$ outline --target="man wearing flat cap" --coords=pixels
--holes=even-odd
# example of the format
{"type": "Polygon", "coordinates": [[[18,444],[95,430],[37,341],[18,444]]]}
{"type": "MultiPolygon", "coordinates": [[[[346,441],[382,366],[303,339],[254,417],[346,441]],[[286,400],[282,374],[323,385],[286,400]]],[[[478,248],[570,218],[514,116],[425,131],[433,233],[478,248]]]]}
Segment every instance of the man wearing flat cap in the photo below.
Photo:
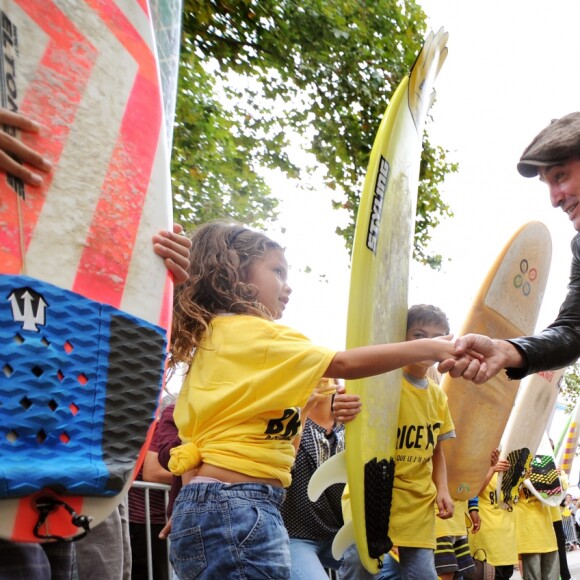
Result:
{"type": "MultiPolygon", "coordinates": [[[[536,335],[506,340],[492,339],[481,335],[469,334],[456,340],[456,354],[463,354],[470,348],[485,356],[484,362],[464,356],[454,363],[447,361],[438,367],[441,372],[448,372],[454,377],[461,376],[478,384],[483,383],[505,368],[510,379],[519,379],[538,371],[562,368],[574,363],[580,356],[580,233],[573,238],[571,245],[573,257],[568,293],[560,309],[557,319],[547,328],[536,335]]],[[[525,177],[537,177],[548,186],[552,206],[566,212],[575,229],[580,232],[580,111],[553,121],[537,135],[523,153],[517,165],[518,172],[525,177]]]]}

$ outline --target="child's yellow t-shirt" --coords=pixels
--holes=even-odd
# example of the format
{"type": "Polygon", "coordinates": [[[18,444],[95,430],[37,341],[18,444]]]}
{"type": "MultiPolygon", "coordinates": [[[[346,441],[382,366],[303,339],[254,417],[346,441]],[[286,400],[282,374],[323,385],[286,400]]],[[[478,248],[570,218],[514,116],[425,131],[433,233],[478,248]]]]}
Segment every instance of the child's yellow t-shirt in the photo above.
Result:
{"type": "MultiPolygon", "coordinates": [[[[446,536],[463,536],[467,535],[467,529],[466,516],[468,519],[468,500],[454,500],[454,513],[452,517],[447,519],[442,519],[436,516],[435,519],[435,537],[438,538],[446,536]]],[[[434,508],[437,514],[438,509],[435,503],[434,508]]]]}
{"type": "Polygon", "coordinates": [[[516,544],[516,521],[514,512],[501,509],[497,499],[497,473],[494,473],[489,483],[479,495],[479,514],[481,521],[480,530],[474,534],[467,534],[472,554],[479,559],[487,559],[493,566],[500,566],[518,564],[518,554],[516,544]]]}
{"type": "MultiPolygon", "coordinates": [[[[177,401],[174,416],[182,443],[194,443],[195,449],[187,445],[178,448],[187,458],[192,459],[192,450],[205,463],[257,477],[279,479],[286,488],[291,482],[290,470],[295,456],[292,440],[300,428],[300,409],[306,402],[335,355],[335,351],[316,345],[297,331],[269,320],[249,315],[226,315],[213,318],[209,335],[197,349],[177,401]]],[[[172,451],[172,460],[179,457],[179,452],[172,451]]]]}
{"type": "Polygon", "coordinates": [[[538,554],[552,552],[558,550],[550,507],[543,503],[523,485],[519,493],[519,500],[514,506],[514,511],[516,518],[516,538],[518,554],[538,554]]]}
{"type": "MultiPolygon", "coordinates": [[[[432,458],[435,446],[440,439],[454,435],[454,427],[449,410],[446,395],[430,378],[425,389],[413,385],[403,377],[398,425],[397,447],[392,507],[389,528],[389,536],[394,545],[400,547],[435,548],[435,513],[434,508],[437,491],[432,478],[432,458]]],[[[343,509],[345,520],[351,520],[349,491],[347,486],[343,500],[343,509]]]]}

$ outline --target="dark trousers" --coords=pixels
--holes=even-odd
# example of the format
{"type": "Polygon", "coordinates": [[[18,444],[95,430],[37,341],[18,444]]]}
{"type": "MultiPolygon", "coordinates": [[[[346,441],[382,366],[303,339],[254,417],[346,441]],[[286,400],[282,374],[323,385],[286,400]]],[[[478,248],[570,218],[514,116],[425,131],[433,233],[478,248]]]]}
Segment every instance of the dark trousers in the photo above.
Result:
{"type": "Polygon", "coordinates": [[[557,541],[559,557],[560,567],[560,574],[561,580],[570,580],[571,576],[569,570],[567,561],[566,548],[566,539],[562,521],[554,521],[553,525],[557,541]]]}
{"type": "MultiPolygon", "coordinates": [[[[147,533],[145,524],[139,524],[130,522],[130,533],[132,556],[132,563],[131,576],[132,580],[145,580],[148,578],[147,563],[147,542],[146,535],[147,533]]],[[[151,524],[151,529],[153,577],[154,580],[169,580],[168,565],[167,541],[159,539],[158,534],[164,526],[161,524],[151,524]]]]}
{"type": "Polygon", "coordinates": [[[39,544],[33,543],[14,543],[0,539],[0,580],[70,580],[72,576],[74,544],[61,542],[39,544]]]}
{"type": "Polygon", "coordinates": [[[510,580],[513,574],[514,569],[514,565],[504,565],[502,566],[495,566],[495,580],[510,580]]]}

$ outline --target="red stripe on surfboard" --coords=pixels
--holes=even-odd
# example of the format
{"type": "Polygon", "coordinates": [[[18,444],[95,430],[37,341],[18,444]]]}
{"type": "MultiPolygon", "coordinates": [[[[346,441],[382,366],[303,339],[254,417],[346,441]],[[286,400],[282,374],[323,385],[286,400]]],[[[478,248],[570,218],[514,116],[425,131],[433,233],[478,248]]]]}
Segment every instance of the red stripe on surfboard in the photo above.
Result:
{"type": "Polygon", "coordinates": [[[171,331],[171,323],[173,308],[173,280],[171,276],[167,276],[158,323],[160,327],[167,329],[167,344],[170,345],[171,331]]]}
{"type": "MultiPolygon", "coordinates": [[[[33,498],[27,497],[19,500],[17,513],[12,531],[12,540],[22,542],[38,542],[39,540],[34,536],[33,531],[39,519],[39,514],[33,506],[33,498]]],[[[66,537],[70,537],[78,534],[81,530],[72,524],[71,519],[71,514],[64,508],[60,506],[47,517],[48,528],[44,526],[40,528],[40,534],[47,534],[47,528],[51,534],[66,537]]],[[[82,514],[83,497],[59,496],[51,491],[46,494],[55,497],[67,504],[78,514],[82,514]]],[[[41,496],[42,492],[35,496],[36,497],[41,496]]]]}
{"type": "Polygon", "coordinates": [[[158,88],[152,85],[145,79],[138,77],[129,100],[121,128],[120,137],[114,149],[100,197],[95,210],[87,237],[87,245],[82,254],[77,274],[72,289],[91,299],[109,304],[116,307],[120,306],[144,203],[148,188],[160,132],[161,107],[149,108],[150,117],[146,119],[142,115],[148,108],[139,103],[151,102],[158,94],[158,88]],[[137,165],[130,166],[126,163],[128,159],[133,159],[137,165]]]}
{"type": "Polygon", "coordinates": [[[149,185],[159,138],[162,134],[161,96],[155,59],[148,47],[131,24],[113,3],[100,0],[88,0],[88,4],[100,15],[104,23],[133,57],[139,67],[121,125],[119,138],[113,152],[98,203],[92,218],[87,238],[87,245],[82,255],[73,290],[91,299],[107,303],[116,307],[120,306],[143,208],[149,185]]]}
{"type": "Polygon", "coordinates": [[[141,7],[146,15],[150,18],[150,14],[149,5],[147,0],[138,0],[138,3],[141,7]]]}
{"type": "MultiPolygon", "coordinates": [[[[57,166],[59,160],[90,76],[97,54],[95,48],[73,25],[54,3],[35,0],[16,0],[18,4],[27,15],[47,36],[47,47],[41,58],[34,80],[26,88],[24,95],[19,95],[20,111],[39,121],[44,128],[38,135],[22,134],[23,142],[40,151],[57,166]]],[[[0,257],[3,273],[19,273],[23,267],[20,245],[20,233],[17,221],[17,201],[15,193],[3,178],[0,184],[0,195],[2,199],[0,206],[0,223],[4,224],[0,231],[0,257]]],[[[52,175],[46,175],[42,189],[26,187],[26,201],[21,204],[23,215],[24,231],[23,236],[25,248],[29,245],[45,200],[46,193],[52,183],[52,175]]]]}
{"type": "Polygon", "coordinates": [[[139,63],[140,73],[150,80],[153,84],[158,85],[158,75],[156,62],[154,54],[144,40],[137,30],[112,0],[86,0],[87,5],[91,6],[94,11],[98,13],[103,22],[131,56],[139,63]]]}

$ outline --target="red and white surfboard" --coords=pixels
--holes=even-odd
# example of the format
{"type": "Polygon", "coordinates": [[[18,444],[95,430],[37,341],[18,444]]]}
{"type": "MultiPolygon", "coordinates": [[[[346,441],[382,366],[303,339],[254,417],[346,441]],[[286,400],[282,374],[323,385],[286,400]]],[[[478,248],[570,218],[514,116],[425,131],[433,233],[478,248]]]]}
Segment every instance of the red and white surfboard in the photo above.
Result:
{"type": "Polygon", "coordinates": [[[29,115],[45,127],[40,136],[22,135],[22,139],[50,159],[55,168],[41,188],[28,187],[9,176],[0,176],[0,445],[0,536],[21,541],[40,541],[54,537],[69,538],[86,532],[87,520],[79,516],[92,517],[91,528],[113,511],[131,484],[131,477],[154,415],[162,381],[167,330],[171,312],[171,282],[161,260],[153,254],[151,236],[160,229],[171,227],[171,204],[168,155],[158,68],[149,8],[145,0],[1,0],[0,97],[2,106],[29,115]]]}

